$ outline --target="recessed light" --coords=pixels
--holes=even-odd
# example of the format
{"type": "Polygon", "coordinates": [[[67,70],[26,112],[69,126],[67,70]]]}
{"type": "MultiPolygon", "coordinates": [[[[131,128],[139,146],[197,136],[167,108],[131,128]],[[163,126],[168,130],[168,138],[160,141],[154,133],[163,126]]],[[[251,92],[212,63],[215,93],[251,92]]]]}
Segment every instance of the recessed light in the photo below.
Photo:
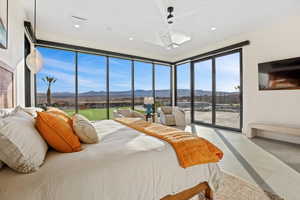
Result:
{"type": "Polygon", "coordinates": [[[80,28],[80,25],[79,24],[75,24],[74,27],[76,28],[80,28]]]}
{"type": "Polygon", "coordinates": [[[133,37],[130,37],[129,40],[132,41],[133,39],[133,37]]]}
{"type": "Polygon", "coordinates": [[[215,31],[216,29],[216,27],[212,27],[211,30],[211,31],[215,31]]]}

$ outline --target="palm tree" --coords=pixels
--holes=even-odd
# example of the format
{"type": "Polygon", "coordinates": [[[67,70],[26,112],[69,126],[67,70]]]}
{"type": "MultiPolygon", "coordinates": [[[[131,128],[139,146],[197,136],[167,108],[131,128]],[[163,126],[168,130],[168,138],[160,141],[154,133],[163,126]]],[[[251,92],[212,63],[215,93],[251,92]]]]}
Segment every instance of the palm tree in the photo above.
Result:
{"type": "Polygon", "coordinates": [[[234,89],[238,91],[240,91],[240,85],[236,85],[238,86],[234,86],[234,89]]]}
{"type": "Polygon", "coordinates": [[[51,106],[51,88],[52,84],[53,84],[58,80],[54,77],[47,76],[41,79],[47,84],[48,87],[47,90],[47,105],[50,106],[51,106]]]}

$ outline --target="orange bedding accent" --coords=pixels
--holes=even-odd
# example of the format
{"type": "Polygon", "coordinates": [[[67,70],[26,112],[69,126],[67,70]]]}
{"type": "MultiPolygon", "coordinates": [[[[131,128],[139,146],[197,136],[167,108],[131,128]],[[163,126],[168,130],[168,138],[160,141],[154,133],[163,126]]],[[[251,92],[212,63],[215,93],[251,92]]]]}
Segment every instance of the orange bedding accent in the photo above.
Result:
{"type": "Polygon", "coordinates": [[[218,148],[214,145],[205,139],[197,136],[195,136],[188,132],[185,132],[179,129],[171,127],[166,126],[159,124],[147,122],[141,119],[135,118],[116,118],[115,121],[146,134],[160,139],[165,141],[169,143],[174,149],[176,153],[181,167],[185,168],[196,165],[201,164],[211,163],[218,162],[223,158],[223,152],[218,148]]]}
{"type": "Polygon", "coordinates": [[[39,112],[37,113],[36,122],[36,127],[40,134],[49,145],[54,149],[59,152],[65,153],[76,152],[81,151],[81,145],[79,139],[75,134],[72,128],[69,123],[62,118],[61,119],[61,115],[52,113],[50,112],[39,112]]]}

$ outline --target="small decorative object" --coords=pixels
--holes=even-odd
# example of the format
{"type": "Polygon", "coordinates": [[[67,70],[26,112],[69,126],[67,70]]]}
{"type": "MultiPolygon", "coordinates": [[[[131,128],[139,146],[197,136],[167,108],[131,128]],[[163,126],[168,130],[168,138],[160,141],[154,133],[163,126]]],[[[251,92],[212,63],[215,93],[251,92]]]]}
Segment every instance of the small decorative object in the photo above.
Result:
{"type": "Polygon", "coordinates": [[[5,49],[7,49],[8,45],[8,0],[0,0],[0,48],[5,49]]]}
{"type": "MultiPolygon", "coordinates": [[[[39,52],[35,47],[32,47],[32,49],[30,53],[26,58],[26,63],[31,72],[35,74],[39,72],[43,66],[43,60],[42,56],[39,52]]],[[[34,2],[34,37],[36,40],[36,26],[37,28],[36,20],[37,16],[36,14],[37,10],[36,9],[37,5],[36,0],[34,2]]]]}
{"type": "Polygon", "coordinates": [[[43,66],[43,59],[41,55],[37,49],[35,48],[33,48],[33,49],[29,55],[28,55],[26,59],[26,63],[31,72],[35,74],[39,72],[43,66]]]}
{"type": "Polygon", "coordinates": [[[146,117],[147,121],[148,119],[151,115],[153,112],[153,107],[152,109],[154,102],[154,98],[152,97],[145,97],[144,99],[144,103],[146,107],[146,117]]]}

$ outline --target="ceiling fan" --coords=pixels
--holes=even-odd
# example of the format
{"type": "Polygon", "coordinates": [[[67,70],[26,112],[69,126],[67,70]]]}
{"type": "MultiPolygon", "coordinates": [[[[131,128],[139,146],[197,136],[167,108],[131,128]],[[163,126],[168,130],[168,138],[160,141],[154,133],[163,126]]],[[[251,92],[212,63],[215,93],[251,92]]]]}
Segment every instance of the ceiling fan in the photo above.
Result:
{"type": "Polygon", "coordinates": [[[176,9],[172,6],[168,6],[166,9],[161,0],[155,0],[156,4],[159,9],[164,23],[165,29],[158,32],[157,35],[159,39],[160,43],[160,45],[166,48],[167,49],[172,49],[177,48],[187,42],[191,40],[191,36],[188,35],[174,30],[173,27],[174,24],[176,19],[174,11],[176,9]]]}
{"type": "MultiPolygon", "coordinates": [[[[162,24],[161,28],[154,32],[154,37],[148,38],[142,37],[133,33],[119,32],[115,31],[109,26],[105,27],[105,30],[110,32],[114,34],[130,40],[142,41],[145,43],[161,47],[165,49],[169,50],[177,48],[181,46],[192,39],[192,37],[182,32],[175,28],[176,24],[176,20],[179,19],[189,17],[198,13],[194,10],[180,15],[176,15],[175,7],[172,3],[175,1],[169,2],[165,2],[169,0],[154,0],[156,6],[159,10],[161,22],[162,24]],[[171,6],[165,6],[169,4],[171,6]]],[[[157,19],[157,16],[154,17],[157,19]]]]}

